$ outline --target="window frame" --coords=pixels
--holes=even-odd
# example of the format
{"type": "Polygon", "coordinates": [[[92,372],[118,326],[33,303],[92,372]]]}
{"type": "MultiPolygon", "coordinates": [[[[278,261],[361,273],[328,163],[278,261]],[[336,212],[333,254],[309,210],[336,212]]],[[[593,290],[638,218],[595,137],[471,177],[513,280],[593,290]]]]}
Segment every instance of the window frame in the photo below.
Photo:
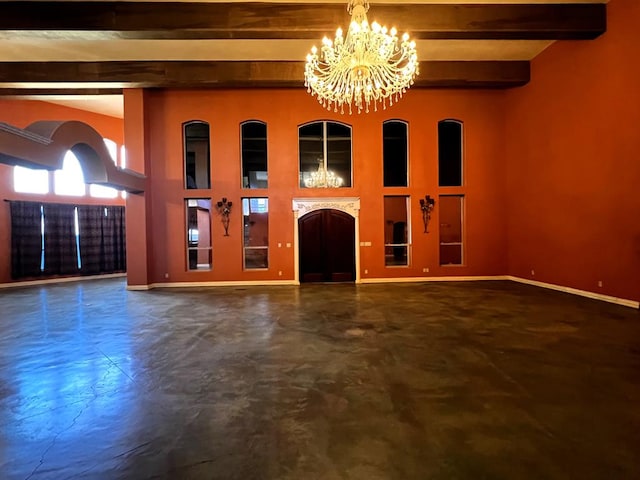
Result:
{"type": "Polygon", "coordinates": [[[242,197],[241,202],[243,213],[243,271],[265,271],[269,269],[269,257],[270,253],[269,244],[269,201],[268,197],[242,197]],[[267,237],[266,245],[253,246],[247,245],[247,241],[250,236],[247,230],[247,222],[250,222],[249,218],[252,213],[267,213],[267,237]],[[247,250],[266,250],[266,267],[247,267],[247,250]],[[251,212],[251,200],[264,200],[266,204],[266,212],[251,212]],[[249,213],[245,214],[245,200],[248,212],[249,213]]]}
{"type": "Polygon", "coordinates": [[[437,169],[438,167],[437,176],[438,187],[443,188],[459,188],[465,186],[465,144],[464,139],[465,133],[464,122],[461,120],[453,118],[447,118],[438,121],[437,128],[438,126],[437,139],[437,169]],[[443,163],[447,161],[441,155],[441,138],[439,129],[441,124],[456,124],[460,126],[460,163],[459,167],[460,173],[460,183],[455,185],[443,185],[441,175],[443,163]]]}
{"type": "Polygon", "coordinates": [[[410,165],[409,156],[410,158],[409,149],[409,122],[401,119],[389,119],[382,122],[382,152],[383,174],[383,188],[395,188],[410,187],[410,165]],[[385,125],[402,124],[405,128],[405,140],[406,144],[405,149],[405,160],[404,158],[405,177],[403,185],[387,185],[386,178],[386,163],[387,159],[385,157],[385,125]]]}
{"type": "Polygon", "coordinates": [[[312,189],[315,187],[306,187],[304,175],[308,171],[302,172],[302,158],[301,139],[300,132],[302,128],[318,124],[322,124],[322,155],[323,167],[327,173],[330,171],[329,160],[329,140],[328,136],[329,124],[337,125],[348,128],[349,134],[349,183],[347,186],[343,180],[343,185],[335,188],[353,188],[354,181],[353,154],[353,126],[346,123],[330,120],[315,120],[298,126],[298,187],[302,189],[312,189]]]}
{"type": "Polygon", "coordinates": [[[202,120],[197,120],[189,120],[182,123],[182,139],[183,175],[183,188],[186,190],[207,190],[211,189],[212,182],[211,167],[211,126],[209,122],[202,120]],[[198,187],[197,174],[193,179],[196,187],[190,187],[189,184],[187,166],[187,128],[192,125],[199,125],[207,125],[207,183],[206,181],[207,186],[203,187],[198,187]]]}
{"type": "MultiPolygon", "coordinates": [[[[193,197],[189,198],[184,198],[185,214],[185,232],[186,272],[200,272],[213,270],[213,244],[212,213],[213,203],[211,197],[193,197]],[[198,202],[202,200],[209,201],[209,207],[208,211],[209,219],[209,246],[205,247],[198,246],[191,246],[190,243],[193,243],[191,231],[194,230],[191,226],[190,217],[190,208],[196,208],[196,224],[198,226],[197,213],[200,208],[198,202]],[[209,262],[208,267],[198,268],[198,253],[201,251],[209,251],[209,262]],[[191,268],[191,252],[196,252],[196,264],[195,268],[191,268]],[[195,202],[194,206],[189,202],[195,202]]],[[[200,236],[198,231],[198,238],[197,242],[199,242],[200,236]]]]}
{"type": "Polygon", "coordinates": [[[383,247],[385,268],[406,268],[411,266],[412,234],[411,209],[410,195],[384,195],[383,200],[383,216],[385,233],[384,238],[384,249],[383,247]],[[406,227],[406,242],[402,243],[386,243],[386,230],[388,222],[387,217],[386,205],[385,198],[403,198],[405,201],[406,227]],[[391,264],[387,263],[387,248],[406,248],[406,263],[402,264],[391,264]]]}
{"type": "Polygon", "coordinates": [[[248,120],[240,123],[240,152],[241,174],[241,189],[251,190],[264,189],[268,188],[268,174],[269,160],[268,137],[268,126],[266,122],[259,120],[248,120]],[[245,142],[244,127],[251,124],[258,124],[264,126],[264,154],[265,170],[267,177],[265,180],[266,185],[263,187],[250,187],[250,179],[245,186],[245,142]]]}
{"type": "Polygon", "coordinates": [[[465,226],[465,199],[466,195],[462,193],[458,194],[452,194],[441,194],[438,198],[438,203],[441,207],[443,197],[454,198],[458,198],[460,202],[460,242],[442,242],[442,236],[443,228],[441,212],[439,212],[438,217],[440,221],[438,236],[438,263],[440,267],[458,267],[465,266],[465,235],[466,231],[465,226]],[[442,246],[460,246],[460,263],[442,263],[442,246]]]}

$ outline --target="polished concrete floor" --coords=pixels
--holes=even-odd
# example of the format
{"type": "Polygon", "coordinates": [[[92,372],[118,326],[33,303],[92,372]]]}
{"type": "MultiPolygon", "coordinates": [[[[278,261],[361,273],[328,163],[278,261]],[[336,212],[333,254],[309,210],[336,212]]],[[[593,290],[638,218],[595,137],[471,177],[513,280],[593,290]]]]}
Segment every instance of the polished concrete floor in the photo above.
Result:
{"type": "Polygon", "coordinates": [[[128,292],[122,280],[116,279],[0,291],[0,479],[364,479],[640,479],[640,317],[637,310],[507,282],[433,283],[353,286],[349,284],[170,290],[128,292]]]}

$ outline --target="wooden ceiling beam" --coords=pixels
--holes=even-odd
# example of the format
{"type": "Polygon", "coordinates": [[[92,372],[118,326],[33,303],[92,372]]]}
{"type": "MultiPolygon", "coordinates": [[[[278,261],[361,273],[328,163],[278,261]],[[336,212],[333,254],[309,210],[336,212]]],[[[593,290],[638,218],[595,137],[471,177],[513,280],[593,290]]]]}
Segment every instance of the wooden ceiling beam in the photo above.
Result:
{"type": "MultiPolygon", "coordinates": [[[[85,88],[217,88],[235,88],[240,87],[263,88],[303,88],[304,62],[240,62],[218,61],[119,61],[110,62],[0,62],[0,89],[22,89],[23,94],[28,94],[29,89],[43,89],[50,88],[56,91],[66,88],[78,90],[85,88]]],[[[508,88],[526,84],[530,78],[529,61],[425,61],[420,63],[420,74],[415,83],[416,87],[488,88],[508,88]]]]}
{"type": "Polygon", "coordinates": [[[50,97],[76,95],[89,95],[93,96],[116,95],[120,95],[124,92],[122,88],[69,88],[61,89],[35,88],[26,90],[23,88],[0,88],[0,96],[7,96],[24,98],[27,97],[50,97]]]}
{"type": "MultiPolygon", "coordinates": [[[[9,1],[0,3],[0,38],[43,37],[47,38],[134,39],[317,39],[332,34],[338,26],[346,27],[350,21],[344,4],[255,3],[113,2],[34,1],[30,2],[9,1]]],[[[409,32],[414,39],[592,39],[606,31],[606,4],[381,4],[375,3],[368,14],[370,22],[377,19],[389,27],[395,25],[409,32]]]]}

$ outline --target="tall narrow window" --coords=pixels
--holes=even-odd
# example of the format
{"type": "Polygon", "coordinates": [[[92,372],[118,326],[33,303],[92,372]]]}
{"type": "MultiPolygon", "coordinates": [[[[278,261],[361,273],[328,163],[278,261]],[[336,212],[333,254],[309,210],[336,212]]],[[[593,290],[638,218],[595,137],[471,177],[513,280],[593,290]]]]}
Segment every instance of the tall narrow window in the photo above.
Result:
{"type": "Polygon", "coordinates": [[[439,179],[439,186],[443,187],[452,186],[462,186],[463,179],[462,172],[463,147],[462,134],[462,122],[455,120],[443,120],[438,123],[438,157],[439,179]]]}
{"type": "Polygon", "coordinates": [[[46,170],[25,168],[20,166],[15,166],[13,170],[14,178],[14,191],[22,193],[45,194],[49,192],[49,172],[46,170]]]}
{"type": "Polygon", "coordinates": [[[185,176],[185,189],[209,189],[211,184],[210,181],[210,129],[208,123],[199,121],[188,122],[183,125],[184,133],[184,154],[185,176]]]}
{"type": "Polygon", "coordinates": [[[439,197],[438,207],[439,209],[440,231],[440,265],[463,265],[463,205],[464,197],[461,195],[444,195],[439,197]]]}
{"type": "Polygon", "coordinates": [[[241,145],[242,167],[242,178],[243,188],[267,188],[267,126],[264,122],[250,121],[241,124],[241,145]]]}
{"type": "Polygon", "coordinates": [[[80,164],[76,156],[70,151],[68,151],[64,158],[62,170],[56,170],[54,176],[54,192],[59,195],[82,196],[86,194],[86,187],[84,180],[83,172],[80,164]]]}
{"type": "MultiPolygon", "coordinates": [[[[102,185],[92,184],[89,187],[90,196],[98,198],[116,198],[118,193],[116,189],[108,187],[102,185]]],[[[116,143],[110,139],[104,138],[104,142],[110,155],[111,160],[117,165],[117,155],[118,149],[116,143]]]]}
{"type": "Polygon", "coordinates": [[[244,268],[248,270],[251,269],[264,269],[268,268],[268,238],[269,234],[268,225],[268,198],[242,198],[244,234],[244,268]]]}
{"type": "Polygon", "coordinates": [[[300,187],[305,188],[351,187],[352,183],[351,152],[351,126],[333,122],[315,122],[299,127],[299,149],[300,187]]]}
{"type": "Polygon", "coordinates": [[[385,237],[385,266],[405,266],[409,264],[410,228],[408,221],[409,217],[408,212],[408,197],[404,196],[384,196],[384,219],[385,223],[384,227],[385,237]]]}
{"type": "Polygon", "coordinates": [[[406,122],[398,121],[388,121],[383,123],[383,167],[384,187],[404,186],[408,186],[408,126],[406,122]]]}
{"type": "Polygon", "coordinates": [[[187,270],[210,270],[212,266],[211,218],[211,198],[185,199],[186,208],[187,228],[187,270]]]}

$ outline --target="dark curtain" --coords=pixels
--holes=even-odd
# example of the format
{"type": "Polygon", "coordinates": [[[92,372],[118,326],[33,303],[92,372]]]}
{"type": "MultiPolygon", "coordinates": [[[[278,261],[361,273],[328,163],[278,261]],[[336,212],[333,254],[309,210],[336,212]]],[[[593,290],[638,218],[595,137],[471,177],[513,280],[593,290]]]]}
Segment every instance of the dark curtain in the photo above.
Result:
{"type": "Polygon", "coordinates": [[[19,279],[38,276],[42,274],[40,267],[41,267],[42,240],[41,233],[41,204],[34,202],[10,201],[11,227],[11,241],[12,275],[12,279],[19,279]]]}
{"type": "Polygon", "coordinates": [[[105,254],[103,264],[104,271],[118,272],[122,272],[126,271],[126,244],[125,221],[125,208],[122,206],[111,206],[106,207],[105,226],[103,229],[105,238],[105,254]]]}
{"type": "Polygon", "coordinates": [[[124,206],[78,206],[78,214],[80,241],[80,250],[82,270],[83,274],[113,273],[126,271],[124,206]]]}
{"type": "Polygon", "coordinates": [[[104,207],[94,206],[78,206],[79,240],[82,273],[88,275],[101,273],[101,259],[103,247],[102,219],[104,216],[104,207]]]}
{"type": "Polygon", "coordinates": [[[44,204],[44,238],[45,274],[50,275],[60,275],[79,274],[77,259],[77,255],[74,214],[75,210],[75,205],[51,204],[44,204]]]}

